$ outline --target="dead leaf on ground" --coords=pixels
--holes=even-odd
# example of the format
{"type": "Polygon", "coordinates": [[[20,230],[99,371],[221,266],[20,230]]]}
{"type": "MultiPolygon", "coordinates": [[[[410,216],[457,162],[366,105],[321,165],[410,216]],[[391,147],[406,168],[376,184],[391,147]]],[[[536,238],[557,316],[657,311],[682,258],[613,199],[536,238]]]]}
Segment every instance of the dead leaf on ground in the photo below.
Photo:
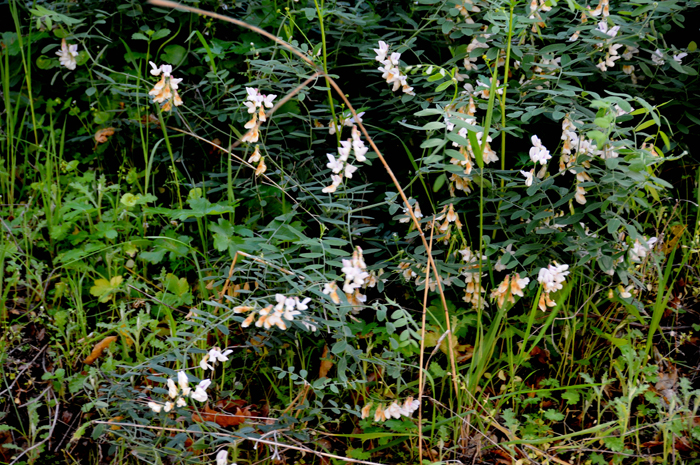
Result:
{"type": "Polygon", "coordinates": [[[549,350],[540,348],[535,346],[530,353],[531,357],[536,359],[540,363],[545,365],[549,364],[550,358],[550,354],[549,350]]]}
{"type": "Polygon", "coordinates": [[[104,143],[108,141],[108,138],[114,134],[115,130],[113,127],[107,127],[96,132],[94,138],[95,136],[95,140],[99,143],[104,143]]]}
{"type": "Polygon", "coordinates": [[[215,410],[211,409],[207,403],[204,407],[203,411],[198,414],[193,414],[191,419],[195,422],[212,422],[217,424],[222,427],[233,427],[244,423],[247,418],[252,416],[248,406],[243,409],[236,407],[235,414],[219,413],[215,410]]]}
{"type": "Polygon", "coordinates": [[[319,379],[322,378],[327,377],[329,370],[333,367],[332,356],[329,355],[329,350],[328,345],[325,345],[323,351],[321,358],[321,362],[319,370],[319,379]]]}
{"type": "Polygon", "coordinates": [[[84,361],[84,363],[90,365],[94,363],[102,354],[105,349],[113,342],[117,340],[117,336],[108,336],[100,342],[96,344],[91,353],[84,361]]]}

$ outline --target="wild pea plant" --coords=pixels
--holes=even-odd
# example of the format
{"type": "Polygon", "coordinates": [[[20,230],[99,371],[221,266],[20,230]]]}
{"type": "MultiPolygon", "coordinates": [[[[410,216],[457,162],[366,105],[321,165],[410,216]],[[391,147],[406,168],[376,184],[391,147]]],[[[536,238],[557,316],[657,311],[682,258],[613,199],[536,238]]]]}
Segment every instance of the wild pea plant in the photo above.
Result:
{"type": "MultiPolygon", "coordinates": [[[[543,1],[500,3],[420,0],[410,4],[329,2],[231,5],[206,0],[198,6],[219,16],[160,1],[145,5],[23,7],[11,1],[17,31],[3,34],[3,87],[8,125],[3,142],[9,156],[1,185],[14,218],[6,225],[1,263],[12,275],[2,299],[32,285],[58,333],[55,345],[76,345],[57,356],[70,371],[102,340],[96,366],[72,372],[69,393],[83,392],[82,424],[73,441],[99,441],[113,460],[238,463],[268,459],[298,461],[313,453],[323,460],[437,462],[501,457],[511,461],[623,462],[649,453],[660,430],[663,459],[675,452],[675,437],[693,443],[698,434],[678,410],[664,417],[657,406],[680,393],[674,382],[650,389],[654,376],[668,376],[670,368],[647,360],[652,345],[664,347],[658,335],[675,281],[691,258],[684,233],[674,234],[651,218],[673,187],[659,173],[683,153],[680,134],[699,121],[670,108],[691,105],[697,64],[695,44],[674,45],[666,38],[673,24],[682,24],[690,2],[640,3],[601,0],[597,5],[543,1]],[[45,250],[55,263],[48,281],[59,282],[47,296],[40,266],[29,281],[33,248],[45,250]],[[21,98],[50,77],[64,92],[61,97],[21,98]],[[36,183],[16,189],[17,169],[37,171],[36,183]],[[21,249],[14,238],[31,229],[47,232],[21,249]],[[631,426],[633,408],[650,428],[631,426]],[[605,397],[603,386],[613,384],[621,392],[605,397]],[[349,438],[342,444],[318,439],[325,436],[349,438]],[[621,354],[626,364],[604,365],[621,354]],[[18,153],[34,156],[20,164],[18,153]],[[224,18],[240,19],[235,29],[224,18]]],[[[687,383],[682,385],[683,412],[695,411],[687,383]]]]}

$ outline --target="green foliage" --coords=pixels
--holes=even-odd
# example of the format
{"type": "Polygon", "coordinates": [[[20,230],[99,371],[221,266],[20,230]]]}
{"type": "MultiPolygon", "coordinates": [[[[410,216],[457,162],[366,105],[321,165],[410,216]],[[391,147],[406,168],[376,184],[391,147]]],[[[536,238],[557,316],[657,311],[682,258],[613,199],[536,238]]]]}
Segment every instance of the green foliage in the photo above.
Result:
{"type": "Polygon", "coordinates": [[[695,449],[700,434],[694,425],[700,394],[675,354],[692,338],[663,328],[688,325],[690,298],[700,287],[693,271],[699,250],[697,205],[668,199],[697,200],[696,160],[686,160],[700,119],[692,114],[698,104],[697,47],[673,34],[696,5],[685,0],[634,3],[612,0],[589,6],[575,2],[424,0],[416,2],[198,2],[197,7],[242,21],[247,28],[188,11],[130,1],[27,5],[9,0],[15,30],[2,33],[0,68],[2,85],[0,291],[5,335],[0,346],[3,374],[18,372],[24,390],[6,382],[17,408],[1,411],[27,448],[19,458],[30,463],[56,459],[46,445],[59,400],[77,420],[69,425],[78,462],[99,460],[197,463],[224,449],[238,463],[311,460],[284,444],[304,444],[304,453],[382,462],[387,456],[406,463],[492,460],[574,454],[578,463],[627,463],[652,451],[663,459],[695,449]],[[44,362],[40,390],[26,381],[24,372],[37,360],[44,362]],[[683,187],[671,183],[670,170],[687,180],[683,187]]]}

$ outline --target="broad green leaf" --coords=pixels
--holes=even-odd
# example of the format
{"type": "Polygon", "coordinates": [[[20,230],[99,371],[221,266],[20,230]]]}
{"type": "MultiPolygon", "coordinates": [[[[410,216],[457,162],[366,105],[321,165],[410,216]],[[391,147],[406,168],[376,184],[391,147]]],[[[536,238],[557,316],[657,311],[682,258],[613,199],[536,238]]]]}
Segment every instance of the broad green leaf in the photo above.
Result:
{"type": "Polygon", "coordinates": [[[101,278],[94,281],[94,285],[90,289],[90,294],[99,298],[98,300],[103,303],[107,302],[114,293],[119,290],[120,285],[123,281],[123,277],[119,275],[112,278],[108,281],[107,279],[101,278]]]}

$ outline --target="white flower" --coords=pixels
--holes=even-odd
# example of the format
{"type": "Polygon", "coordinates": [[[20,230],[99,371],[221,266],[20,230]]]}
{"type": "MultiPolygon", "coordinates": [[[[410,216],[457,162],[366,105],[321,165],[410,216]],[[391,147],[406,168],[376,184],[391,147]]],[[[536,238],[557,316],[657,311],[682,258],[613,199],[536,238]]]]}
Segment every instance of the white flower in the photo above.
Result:
{"type": "Polygon", "coordinates": [[[217,453],[216,458],[216,465],[227,465],[228,453],[227,449],[222,449],[217,453]]]}
{"type": "Polygon", "coordinates": [[[207,353],[200,362],[199,366],[204,370],[211,370],[213,371],[215,369],[213,365],[206,363],[209,359],[209,355],[207,353]]]}
{"type": "Polygon", "coordinates": [[[200,382],[196,387],[194,391],[189,395],[194,399],[200,402],[205,402],[208,397],[206,390],[209,386],[212,380],[206,379],[200,382]]]}
{"type": "Polygon", "coordinates": [[[622,298],[628,298],[632,297],[632,295],[630,291],[633,289],[633,285],[630,285],[625,288],[624,288],[620,285],[619,284],[618,289],[619,293],[622,298]]]}
{"type": "Polygon", "coordinates": [[[681,64],[681,60],[689,54],[684,52],[673,56],[673,60],[677,62],[679,64],[681,64]]]}
{"type": "Polygon", "coordinates": [[[261,95],[262,99],[261,98],[261,103],[267,108],[272,108],[273,106],[272,101],[278,96],[274,94],[270,94],[265,96],[261,95]]]}
{"type": "Polygon", "coordinates": [[[401,418],[402,414],[407,413],[395,402],[394,401],[384,412],[384,413],[387,419],[396,418],[396,419],[401,418]]]}
{"type": "Polygon", "coordinates": [[[352,178],[352,175],[357,169],[358,168],[348,163],[345,164],[345,169],[344,173],[345,177],[350,178],[352,178]]]}
{"type": "Polygon", "coordinates": [[[183,78],[177,78],[171,77],[170,82],[171,87],[173,90],[177,90],[178,88],[178,84],[183,81],[183,78]]]}
{"type": "Polygon", "coordinates": [[[663,53],[659,48],[652,53],[651,57],[652,61],[655,65],[660,66],[665,64],[665,60],[663,58],[663,53]]]}
{"type": "Polygon", "coordinates": [[[162,409],[162,405],[158,404],[154,402],[150,402],[147,404],[149,408],[151,408],[153,412],[159,413],[162,409]]]}
{"type": "Polygon", "coordinates": [[[381,62],[385,61],[389,49],[388,44],[383,41],[379,41],[378,43],[379,47],[378,49],[372,49],[375,51],[376,55],[375,60],[381,62]]]}
{"type": "Polygon", "coordinates": [[[364,162],[366,159],[365,154],[367,153],[368,149],[364,144],[360,137],[360,133],[355,126],[353,126],[352,133],[352,144],[353,150],[355,157],[358,162],[364,162]]]}
{"type": "Polygon", "coordinates": [[[531,136],[531,141],[533,145],[529,151],[529,155],[531,159],[534,163],[541,163],[542,165],[546,164],[549,159],[551,159],[551,156],[549,152],[542,144],[539,138],[535,135],[531,136]]]}
{"type": "Polygon", "coordinates": [[[171,76],[172,68],[172,66],[171,65],[163,64],[160,68],[163,73],[164,77],[166,77],[166,78],[171,76]]]}
{"type": "Polygon", "coordinates": [[[544,286],[545,293],[554,292],[563,288],[562,284],[565,280],[565,277],[569,274],[568,265],[558,265],[555,261],[554,264],[547,267],[549,268],[540,268],[537,280],[544,286]]]}
{"type": "Polygon", "coordinates": [[[629,252],[631,262],[641,262],[641,260],[645,258],[649,251],[652,247],[658,240],[656,237],[652,237],[641,244],[639,240],[636,240],[629,252]]]}
{"type": "Polygon", "coordinates": [[[212,362],[224,362],[229,360],[227,356],[233,352],[232,350],[226,350],[222,352],[218,347],[213,347],[208,354],[212,362]]]}
{"type": "Polygon", "coordinates": [[[331,193],[335,192],[337,188],[342,182],[342,177],[338,175],[333,174],[332,176],[331,174],[332,183],[331,185],[323,188],[321,192],[327,193],[331,193]]]}
{"type": "Polygon", "coordinates": [[[525,185],[529,187],[530,186],[531,186],[533,182],[534,172],[534,168],[529,171],[522,171],[521,169],[520,173],[524,176],[525,176],[525,185]]]}
{"type": "Polygon", "coordinates": [[[342,141],[340,142],[341,146],[337,149],[340,155],[340,159],[344,161],[348,160],[350,152],[352,148],[352,143],[348,140],[346,141],[342,141]]]}
{"type": "Polygon", "coordinates": [[[79,56],[77,50],[78,44],[67,45],[66,40],[62,38],[61,46],[61,50],[55,53],[59,56],[59,63],[64,66],[70,70],[75,70],[77,63],[75,57],[79,56]]]}
{"type": "Polygon", "coordinates": [[[179,407],[183,407],[187,405],[186,402],[187,401],[183,398],[181,396],[176,402],[176,406],[179,407]]]}
{"type": "Polygon", "coordinates": [[[608,25],[607,20],[604,19],[598,23],[597,29],[602,32],[604,33],[612,38],[614,38],[617,34],[619,32],[620,26],[615,26],[611,28],[608,28],[608,25]]]}
{"type": "Polygon", "coordinates": [[[167,381],[167,385],[169,390],[169,394],[170,398],[174,398],[173,399],[177,397],[179,393],[179,391],[175,383],[172,379],[168,379],[167,381]]]}
{"type": "Polygon", "coordinates": [[[150,70],[150,74],[154,76],[158,76],[161,72],[161,67],[156,66],[155,62],[149,61],[149,63],[152,69],[150,70]]]}
{"type": "Polygon", "coordinates": [[[182,391],[182,395],[186,396],[190,393],[190,389],[188,385],[188,379],[187,374],[183,371],[179,371],[178,374],[178,384],[180,388],[182,391]]]}
{"type": "Polygon", "coordinates": [[[329,133],[330,135],[334,135],[337,131],[338,127],[335,121],[330,121],[329,124],[329,133]]]}
{"type": "Polygon", "coordinates": [[[163,409],[165,412],[169,412],[175,405],[174,403],[170,402],[166,402],[163,408],[163,409]]]}
{"type": "Polygon", "coordinates": [[[357,121],[354,116],[346,119],[342,118],[341,119],[341,120],[344,125],[344,126],[351,127],[355,124],[359,122],[363,122],[362,117],[365,113],[366,112],[361,112],[357,114],[357,121]]]}
{"type": "Polygon", "coordinates": [[[639,52],[639,48],[635,47],[626,46],[625,52],[621,56],[626,60],[631,60],[634,54],[640,53],[639,52]]]}
{"type": "Polygon", "coordinates": [[[327,153],[327,156],[330,162],[326,165],[333,173],[337,173],[336,174],[341,172],[343,168],[343,162],[341,158],[337,159],[331,154],[327,153]]]}
{"type": "Polygon", "coordinates": [[[304,298],[301,302],[298,297],[295,296],[294,299],[296,303],[296,308],[303,311],[308,309],[308,305],[307,305],[311,300],[311,298],[304,298]]]}
{"type": "Polygon", "coordinates": [[[405,416],[409,416],[420,407],[420,403],[416,398],[414,401],[413,397],[408,397],[404,403],[403,407],[405,411],[409,413],[405,416]]]}

